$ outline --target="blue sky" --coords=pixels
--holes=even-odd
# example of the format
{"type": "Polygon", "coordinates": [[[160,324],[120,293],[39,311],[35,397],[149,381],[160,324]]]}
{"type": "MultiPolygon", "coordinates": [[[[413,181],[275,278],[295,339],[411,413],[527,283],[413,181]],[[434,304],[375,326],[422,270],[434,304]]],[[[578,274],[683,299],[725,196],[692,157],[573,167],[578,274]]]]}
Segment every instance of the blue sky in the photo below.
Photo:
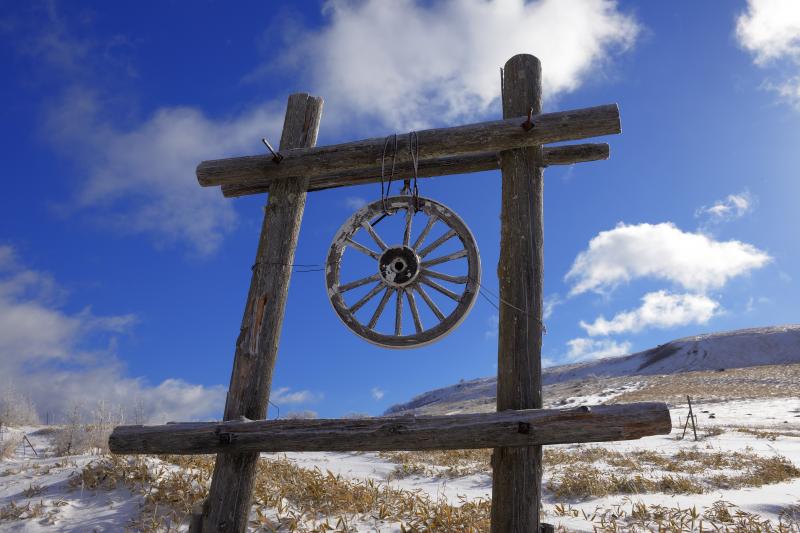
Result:
{"type": "MultiPolygon", "coordinates": [[[[233,200],[197,185],[193,169],[200,160],[263,152],[262,135],[278,143],[287,94],[302,90],[325,98],[319,145],[499,117],[499,67],[515,53],[531,53],[543,59],[546,111],[617,102],[624,133],[609,138],[612,159],[545,171],[545,283],[549,308],[543,356],[550,365],[642,350],[677,337],[713,331],[796,322],[800,179],[800,8],[791,0],[634,2],[591,0],[420,2],[355,2],[208,2],[72,3],[0,2],[3,79],[0,139],[5,190],[0,197],[0,364],[5,386],[26,392],[43,412],[62,412],[72,403],[144,404],[154,420],[210,418],[221,413],[261,220],[264,195],[233,200]]],[[[281,414],[309,409],[328,417],[353,412],[377,413],[424,390],[496,372],[496,310],[481,299],[459,329],[438,343],[417,350],[385,351],[364,342],[344,328],[327,302],[322,272],[293,275],[273,389],[281,414]]],[[[483,284],[495,291],[499,238],[500,172],[420,180],[421,193],[445,203],[461,215],[477,238],[484,267],[483,284]]],[[[380,198],[378,184],[310,194],[295,261],[322,263],[334,233],[358,205],[380,198]]]]}

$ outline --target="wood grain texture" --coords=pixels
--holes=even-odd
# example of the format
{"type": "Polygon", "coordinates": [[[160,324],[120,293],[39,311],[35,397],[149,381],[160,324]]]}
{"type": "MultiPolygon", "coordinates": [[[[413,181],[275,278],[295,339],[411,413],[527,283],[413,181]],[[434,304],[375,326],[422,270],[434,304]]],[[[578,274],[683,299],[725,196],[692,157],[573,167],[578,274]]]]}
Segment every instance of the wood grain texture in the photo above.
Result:
{"type": "MultiPolygon", "coordinates": [[[[498,269],[500,299],[498,345],[497,410],[542,408],[541,360],[543,264],[543,165],[541,145],[500,152],[502,181],[500,254],[498,269]]],[[[493,475],[491,532],[495,533],[538,532],[541,488],[541,446],[511,448],[503,447],[495,448],[492,459],[493,475]]],[[[518,116],[532,108],[535,116],[541,112],[541,65],[538,59],[530,55],[516,55],[505,64],[503,82],[503,117],[518,116]]]]}
{"type": "Polygon", "coordinates": [[[113,453],[138,454],[190,454],[224,452],[238,452],[327,451],[366,451],[488,448],[495,446],[524,447],[535,445],[636,439],[652,435],[667,434],[672,430],[668,406],[663,403],[638,403],[564,409],[508,410],[499,412],[417,417],[412,416],[357,419],[284,420],[183,423],[154,426],[122,426],[115,428],[108,442],[113,453]]]}
{"type": "MultiPolygon", "coordinates": [[[[429,159],[419,161],[418,178],[426,178],[457,174],[463,174],[500,169],[499,156],[495,153],[479,153],[466,155],[429,159]]],[[[585,143],[568,145],[543,147],[544,165],[564,165],[608,159],[610,151],[608,143],[585,143]]],[[[348,172],[319,176],[309,180],[308,190],[313,191],[380,182],[380,166],[348,172]]],[[[237,197],[268,192],[270,183],[275,180],[265,179],[257,179],[243,183],[224,184],[220,187],[225,197],[237,197]]],[[[397,165],[394,180],[413,178],[413,168],[409,161],[397,165]]]]}
{"type": "MultiPolygon", "coordinates": [[[[597,107],[537,115],[533,117],[534,127],[526,132],[520,125],[527,119],[527,115],[506,115],[508,119],[452,127],[417,131],[420,160],[479,153],[496,152],[511,149],[620,133],[619,111],[615,103],[597,107]]],[[[302,176],[310,179],[324,175],[353,173],[362,169],[379,167],[384,150],[385,138],[381,137],[308,149],[280,149],[284,159],[279,163],[274,162],[271,155],[247,156],[200,162],[196,171],[199,183],[204,186],[243,183],[258,179],[267,181],[302,176]]],[[[399,134],[398,139],[397,163],[409,162],[409,134],[399,134]]]]}
{"type": "MultiPolygon", "coordinates": [[[[293,180],[284,180],[274,186],[269,194],[241,328],[236,344],[233,371],[225,405],[224,419],[231,420],[240,417],[257,420],[265,418],[277,353],[293,261],[306,200],[308,178],[298,178],[293,180]]],[[[250,509],[256,464],[258,459],[258,453],[218,454],[203,522],[203,531],[245,532],[250,509]]],[[[315,146],[322,109],[322,99],[300,93],[289,96],[280,147],[284,151],[315,146]]]]}

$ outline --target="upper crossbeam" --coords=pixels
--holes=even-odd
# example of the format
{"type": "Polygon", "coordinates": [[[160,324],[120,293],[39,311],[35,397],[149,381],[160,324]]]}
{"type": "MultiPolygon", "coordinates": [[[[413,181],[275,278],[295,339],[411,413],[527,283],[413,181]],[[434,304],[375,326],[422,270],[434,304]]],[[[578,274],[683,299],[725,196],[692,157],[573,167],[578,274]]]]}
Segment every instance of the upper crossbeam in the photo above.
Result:
{"type": "MultiPolygon", "coordinates": [[[[490,152],[420,160],[416,172],[410,160],[396,164],[393,179],[400,180],[416,177],[423,178],[496,170],[500,168],[499,154],[490,152]]],[[[570,164],[608,159],[610,151],[608,143],[585,143],[543,147],[543,161],[545,166],[570,164]]],[[[376,183],[381,180],[381,166],[377,166],[354,171],[342,172],[315,177],[309,180],[308,191],[315,191],[348,186],[376,183]]],[[[224,184],[221,188],[224,197],[236,197],[269,192],[270,180],[258,179],[242,183],[224,184]]]]}
{"type": "MultiPolygon", "coordinates": [[[[522,117],[450,127],[416,131],[420,161],[470,154],[493,153],[511,149],[620,133],[621,129],[619,111],[616,104],[536,115],[532,118],[533,128],[522,127],[528,117],[522,117]]],[[[278,164],[268,155],[248,156],[206,161],[197,166],[197,179],[202,186],[259,185],[268,188],[270,182],[285,178],[303,176],[312,180],[322,176],[341,175],[342,186],[347,185],[348,174],[380,166],[385,153],[386,139],[381,137],[319,147],[289,150],[282,153],[283,158],[278,164]]],[[[409,134],[398,134],[395,163],[402,164],[411,161],[410,138],[409,134]]]]}

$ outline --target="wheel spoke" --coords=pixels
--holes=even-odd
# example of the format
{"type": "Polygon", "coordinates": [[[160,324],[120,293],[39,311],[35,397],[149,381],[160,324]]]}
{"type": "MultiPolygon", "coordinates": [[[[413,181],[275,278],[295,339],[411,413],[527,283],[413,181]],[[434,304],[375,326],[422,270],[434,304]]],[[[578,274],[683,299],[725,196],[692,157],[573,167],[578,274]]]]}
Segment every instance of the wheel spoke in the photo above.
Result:
{"type": "Polygon", "coordinates": [[[407,210],[406,217],[405,229],[404,233],[403,244],[405,246],[409,246],[412,225],[412,221],[414,214],[413,210],[410,206],[407,210]]]}
{"type": "Polygon", "coordinates": [[[423,267],[421,273],[429,277],[435,278],[454,283],[459,284],[465,284],[469,280],[468,276],[455,276],[435,271],[423,267]]]}
{"type": "Polygon", "coordinates": [[[437,220],[438,220],[438,217],[430,215],[427,223],[421,234],[418,237],[412,247],[415,250],[419,248],[437,220]]]}
{"type": "Polygon", "coordinates": [[[428,267],[447,262],[461,258],[465,257],[469,254],[465,248],[461,250],[448,255],[422,262],[421,265],[423,268],[428,267]]]}
{"type": "Polygon", "coordinates": [[[421,275],[420,281],[425,284],[443,294],[456,301],[460,301],[461,297],[455,293],[433,281],[421,275]]]}
{"type": "Polygon", "coordinates": [[[412,290],[407,289],[404,291],[408,300],[416,331],[416,333],[421,333],[423,329],[422,323],[420,319],[418,310],[416,305],[416,301],[412,290]]]}
{"type": "Polygon", "coordinates": [[[343,293],[366,284],[372,281],[376,281],[380,280],[380,273],[370,276],[339,286],[338,293],[343,293]]]}
{"type": "Polygon", "coordinates": [[[451,238],[457,235],[456,230],[451,229],[441,236],[425,248],[418,252],[418,257],[422,258],[451,238]]]}
{"type": "Polygon", "coordinates": [[[379,261],[380,256],[378,253],[357,242],[352,240],[351,238],[347,238],[346,243],[350,246],[367,255],[379,261]]]}
{"type": "Polygon", "coordinates": [[[398,290],[397,293],[396,304],[395,327],[395,336],[402,336],[402,298],[403,290],[398,290]]]}
{"type": "Polygon", "coordinates": [[[393,291],[395,290],[388,286],[383,296],[369,322],[368,328],[373,330],[384,309],[393,291]]]}
{"type": "Polygon", "coordinates": [[[377,295],[384,286],[383,282],[379,282],[365,295],[352,306],[349,308],[349,312],[352,314],[359,310],[364,305],[372,298],[377,295]]]}
{"type": "Polygon", "coordinates": [[[363,221],[362,226],[369,234],[379,247],[381,250],[385,250],[387,247],[383,240],[378,236],[373,227],[368,221],[363,221]]]}
{"type": "Polygon", "coordinates": [[[415,288],[419,293],[427,305],[440,321],[444,320],[445,316],[438,307],[424,290],[420,284],[416,284],[415,288]]]}

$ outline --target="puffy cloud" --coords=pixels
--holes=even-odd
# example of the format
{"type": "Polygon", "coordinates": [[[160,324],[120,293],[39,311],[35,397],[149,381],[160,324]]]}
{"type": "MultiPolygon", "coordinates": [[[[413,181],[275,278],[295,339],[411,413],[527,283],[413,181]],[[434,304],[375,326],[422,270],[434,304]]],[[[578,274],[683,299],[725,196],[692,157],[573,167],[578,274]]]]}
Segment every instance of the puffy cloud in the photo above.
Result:
{"type": "Polygon", "coordinates": [[[381,389],[378,387],[373,387],[371,390],[371,394],[374,400],[378,401],[384,398],[385,392],[381,389]]]}
{"type": "Polygon", "coordinates": [[[324,12],[329,22],[320,31],[308,32],[294,61],[311,69],[312,82],[329,103],[328,111],[351,123],[358,116],[376,119],[399,128],[415,128],[435,122],[451,122],[485,113],[500,95],[498,68],[516,53],[532,53],[543,62],[543,90],[548,99],[577,89],[589,75],[598,75],[614,53],[629,48],[637,37],[639,26],[633,16],[621,13],[615,0],[452,0],[432,3],[413,0],[397,0],[389,6],[382,0],[349,1],[334,0],[327,3],[324,12]]]}
{"type": "Polygon", "coordinates": [[[741,46],[753,54],[755,63],[761,67],[780,61],[788,63],[791,74],[784,73],[779,81],[767,81],[763,86],[775,92],[784,100],[800,109],[800,77],[797,73],[800,66],[800,3],[794,0],[748,0],[747,9],[737,18],[736,35],[741,46]]]}
{"type": "Polygon", "coordinates": [[[141,379],[127,376],[123,365],[115,355],[115,335],[129,331],[136,320],[135,315],[97,316],[88,308],[76,313],[66,313],[52,296],[57,287],[50,276],[24,267],[17,259],[13,248],[0,245],[0,375],[6,383],[0,383],[4,388],[9,382],[29,397],[41,412],[62,413],[71,406],[80,404],[87,410],[100,401],[120,406],[131,415],[134,408],[140,409],[153,422],[207,418],[221,413],[225,396],[225,387],[192,384],[176,379],[168,379],[154,386],[141,379]],[[98,336],[106,340],[105,346],[96,346],[98,336]]]}
{"type": "Polygon", "coordinates": [[[800,3],[794,0],[748,0],[747,9],[737,18],[736,36],[743,47],[754,54],[756,62],[761,64],[784,57],[800,58],[800,3]]]}
{"type": "Polygon", "coordinates": [[[624,355],[630,352],[631,345],[630,342],[626,341],[620,343],[610,339],[575,338],[567,342],[568,349],[566,357],[569,362],[576,362],[624,355]]]}
{"type": "Polygon", "coordinates": [[[666,291],[662,290],[644,295],[642,299],[642,305],[637,309],[616,314],[610,321],[601,316],[592,323],[580,322],[580,326],[591,336],[637,332],[649,327],[666,328],[691,324],[703,324],[708,322],[719,309],[719,303],[705,295],[697,294],[671,294],[666,291]]]}
{"type": "Polygon", "coordinates": [[[157,109],[143,121],[124,127],[107,120],[105,110],[90,90],[75,88],[66,92],[59,106],[53,109],[46,126],[48,136],[59,141],[70,155],[78,160],[83,170],[76,201],[77,207],[99,216],[103,222],[124,232],[149,234],[159,243],[187,243],[196,253],[205,254],[215,252],[226,234],[235,227],[236,216],[231,202],[223,198],[217,188],[200,188],[195,177],[195,169],[200,160],[255,151],[263,135],[274,137],[282,122],[283,110],[281,105],[268,104],[248,109],[239,115],[220,119],[210,118],[198,109],[187,107],[166,107],[157,109]]]}
{"type": "Polygon", "coordinates": [[[754,200],[749,192],[745,191],[741,193],[728,195],[725,199],[717,201],[710,206],[704,206],[698,209],[695,214],[695,218],[703,218],[712,223],[718,223],[733,220],[739,218],[752,211],[754,206],[754,200]]]}
{"type": "Polygon", "coordinates": [[[671,223],[626,225],[621,223],[613,229],[601,232],[589,242],[589,246],[577,256],[565,280],[572,283],[570,296],[590,291],[602,292],[613,289],[619,284],[638,278],[651,278],[669,281],[693,292],[723,287],[731,279],[766,265],[772,259],[768,254],[749,244],[734,240],[718,241],[701,233],[684,232],[671,223]]]}

